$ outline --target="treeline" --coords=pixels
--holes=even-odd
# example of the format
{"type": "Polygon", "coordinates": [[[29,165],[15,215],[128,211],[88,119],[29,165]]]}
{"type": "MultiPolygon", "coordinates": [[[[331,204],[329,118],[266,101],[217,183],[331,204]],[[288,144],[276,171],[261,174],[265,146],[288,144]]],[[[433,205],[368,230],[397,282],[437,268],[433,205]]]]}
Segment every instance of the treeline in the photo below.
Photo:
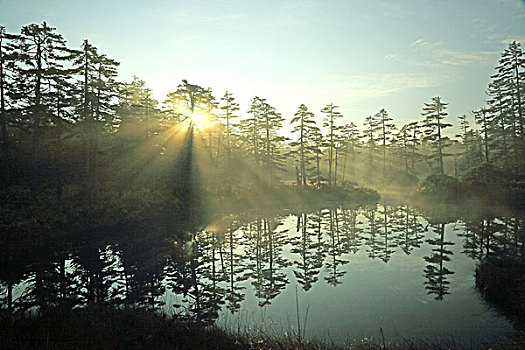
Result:
{"type": "Polygon", "coordinates": [[[58,202],[66,194],[93,200],[101,193],[117,192],[121,195],[130,190],[163,190],[177,182],[177,160],[191,131],[195,160],[206,188],[224,196],[244,187],[267,188],[284,179],[304,186],[343,187],[359,183],[378,186],[415,186],[421,176],[450,174],[459,179],[484,163],[503,168],[514,183],[522,181],[524,173],[524,117],[525,61],[520,44],[514,41],[504,50],[488,88],[487,105],[474,112],[475,129],[466,115],[458,117],[460,132],[454,140],[445,133],[452,124],[446,121],[448,103],[436,96],[423,106],[421,119],[397,127],[385,108],[365,118],[362,130],[353,122],[345,123],[336,105],[329,103],[322,109],[323,123],[318,124],[314,114],[303,103],[288,121],[264,98],[254,97],[246,113],[241,115],[239,105],[230,91],[218,100],[211,89],[191,84],[184,79],[162,104],[155,100],[145,82],[136,77],[128,84],[117,81],[118,62],[103,53],[86,39],[78,50],[68,47],[62,35],[44,22],[24,26],[18,34],[7,33],[2,26],[0,30],[0,80],[2,165],[1,182],[4,188],[26,188],[33,197],[43,193],[54,193],[58,202]],[[294,127],[290,137],[284,136],[282,128],[288,122],[294,127]]]}

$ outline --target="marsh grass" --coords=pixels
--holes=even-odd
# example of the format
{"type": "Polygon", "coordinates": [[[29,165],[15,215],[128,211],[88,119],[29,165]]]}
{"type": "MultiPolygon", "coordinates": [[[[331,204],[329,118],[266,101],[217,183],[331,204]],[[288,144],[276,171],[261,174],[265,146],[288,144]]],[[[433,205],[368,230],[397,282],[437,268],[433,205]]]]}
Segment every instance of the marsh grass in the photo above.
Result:
{"type": "MultiPolygon", "coordinates": [[[[385,344],[379,339],[350,340],[344,345],[336,344],[327,339],[306,339],[293,330],[278,334],[261,330],[249,333],[241,330],[232,331],[216,326],[203,326],[195,323],[179,321],[153,312],[134,310],[118,310],[101,307],[93,307],[73,310],[62,307],[58,307],[46,311],[36,317],[29,317],[18,315],[8,316],[4,313],[0,315],[0,349],[156,349],[286,349],[309,350],[334,349],[363,350],[390,349],[394,350],[403,349],[413,350],[472,349],[479,348],[455,344],[454,339],[433,341],[411,338],[386,340],[385,344]]],[[[484,349],[522,349],[521,345],[525,343],[525,336],[518,334],[487,343],[484,349]]]]}

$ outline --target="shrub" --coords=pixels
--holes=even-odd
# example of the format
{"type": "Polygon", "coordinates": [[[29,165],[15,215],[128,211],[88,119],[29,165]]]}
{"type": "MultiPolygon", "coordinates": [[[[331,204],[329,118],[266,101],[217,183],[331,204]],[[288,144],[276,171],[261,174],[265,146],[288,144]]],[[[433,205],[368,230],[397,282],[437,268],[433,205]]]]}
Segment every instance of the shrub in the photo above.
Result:
{"type": "Polygon", "coordinates": [[[444,201],[454,201],[458,200],[461,196],[460,185],[459,181],[455,178],[450,176],[444,175],[430,175],[420,185],[417,190],[417,194],[430,197],[433,199],[444,201]]]}

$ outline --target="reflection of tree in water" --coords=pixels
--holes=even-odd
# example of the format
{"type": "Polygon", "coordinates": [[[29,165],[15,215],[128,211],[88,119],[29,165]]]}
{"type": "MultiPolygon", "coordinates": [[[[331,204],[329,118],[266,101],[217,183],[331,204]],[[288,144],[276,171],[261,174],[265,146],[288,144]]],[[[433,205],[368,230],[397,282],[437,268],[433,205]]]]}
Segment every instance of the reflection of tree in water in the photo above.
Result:
{"type": "Polygon", "coordinates": [[[521,218],[516,218],[508,219],[507,223],[507,228],[510,228],[509,243],[509,248],[513,253],[514,255],[518,255],[525,256],[525,220],[522,216],[521,218]]]}
{"type": "Polygon", "coordinates": [[[228,226],[225,239],[226,253],[226,270],[228,286],[226,289],[226,294],[227,308],[233,313],[240,309],[240,303],[244,300],[245,295],[242,291],[246,288],[239,285],[239,284],[249,278],[246,272],[246,266],[242,253],[236,250],[243,244],[241,233],[237,229],[240,225],[234,221],[228,226]]]}
{"type": "Polygon", "coordinates": [[[201,322],[210,323],[216,319],[221,306],[224,302],[223,297],[224,291],[218,284],[218,275],[215,267],[217,260],[214,251],[215,235],[212,233],[202,232],[192,233],[191,240],[175,248],[167,267],[167,277],[168,285],[174,293],[183,296],[183,306],[189,311],[188,316],[192,317],[201,322]]]}
{"type": "Polygon", "coordinates": [[[25,238],[22,232],[17,232],[9,231],[0,236],[0,246],[1,250],[0,257],[0,305],[8,310],[9,315],[13,312],[15,307],[14,302],[15,297],[13,293],[14,288],[21,280],[21,279],[31,271],[29,267],[31,259],[31,251],[26,246],[29,240],[25,238]]]}
{"type": "Polygon", "coordinates": [[[114,252],[113,256],[118,256],[118,272],[119,276],[115,278],[113,285],[118,287],[112,294],[119,295],[126,308],[140,308],[157,309],[163,306],[164,302],[161,297],[165,292],[165,287],[162,282],[165,276],[165,258],[167,254],[167,245],[161,235],[153,230],[148,233],[136,230],[132,230],[120,238],[118,245],[119,250],[114,252]]]}
{"type": "Polygon", "coordinates": [[[110,299],[112,287],[117,279],[117,272],[116,268],[118,263],[117,257],[114,253],[110,246],[99,248],[95,245],[85,242],[77,254],[73,258],[73,263],[75,274],[75,278],[78,279],[83,287],[76,292],[81,298],[81,303],[91,304],[112,303],[116,301],[113,297],[110,299]]]}
{"type": "Polygon", "coordinates": [[[282,255],[283,246],[287,243],[287,235],[288,229],[278,230],[276,229],[283,224],[276,218],[259,218],[250,224],[249,237],[249,245],[247,248],[247,252],[250,262],[249,267],[255,294],[259,301],[260,306],[269,305],[274,298],[282,291],[288,282],[283,269],[291,265],[282,255]]]}
{"type": "MultiPolygon", "coordinates": [[[[322,266],[324,255],[322,249],[322,240],[314,240],[313,237],[318,236],[315,231],[317,221],[309,222],[309,215],[305,213],[301,214],[297,215],[297,224],[296,229],[299,234],[299,236],[293,238],[290,242],[293,246],[291,252],[299,255],[299,259],[293,262],[296,268],[293,271],[298,282],[306,292],[307,292],[318,279],[318,275],[322,266]]],[[[312,213],[310,216],[314,216],[312,213]]]]}
{"type": "Polygon", "coordinates": [[[465,237],[464,245],[465,249],[470,248],[474,253],[471,257],[478,260],[475,272],[476,288],[485,301],[508,317],[519,328],[523,328],[525,317],[523,305],[523,297],[525,289],[523,277],[525,273],[524,260],[525,253],[523,235],[523,219],[504,217],[494,217],[488,215],[478,219],[470,219],[467,225],[471,230],[469,237],[465,237]],[[471,243],[476,242],[477,246],[471,243]]]}
{"type": "Polygon", "coordinates": [[[376,220],[377,206],[373,205],[375,206],[370,206],[365,209],[363,214],[367,220],[367,225],[364,230],[365,233],[367,233],[367,237],[365,238],[365,242],[368,246],[367,251],[369,257],[373,260],[378,256],[378,251],[380,231],[380,227],[378,221],[376,220]]]}
{"type": "Polygon", "coordinates": [[[344,251],[340,238],[339,219],[337,209],[329,209],[325,215],[327,215],[328,225],[328,232],[327,253],[325,264],[325,268],[328,274],[325,278],[326,282],[334,287],[342,283],[339,279],[346,274],[346,271],[340,269],[349,262],[340,258],[344,251]]]}
{"type": "Polygon", "coordinates": [[[482,260],[482,252],[483,248],[479,234],[476,233],[480,231],[480,223],[476,220],[469,220],[459,224],[454,229],[461,231],[458,236],[463,238],[463,249],[462,253],[468,256],[474,260],[482,260]]]}
{"type": "Polygon", "coordinates": [[[403,205],[398,208],[395,217],[396,231],[400,233],[397,238],[398,244],[406,255],[410,255],[415,248],[420,248],[422,242],[423,234],[425,230],[423,225],[420,221],[416,211],[407,205],[403,205]]]}
{"type": "Polygon", "coordinates": [[[380,235],[381,239],[377,242],[379,251],[378,252],[378,256],[383,262],[388,263],[390,260],[392,255],[395,251],[392,249],[397,247],[396,241],[396,237],[394,234],[394,228],[393,221],[391,215],[393,211],[391,207],[387,207],[387,206],[383,204],[382,209],[378,218],[375,219],[379,227],[380,235]]]}
{"type": "Polygon", "coordinates": [[[358,211],[356,208],[346,209],[342,208],[341,211],[342,218],[342,222],[341,229],[344,235],[343,245],[343,249],[345,253],[351,253],[355,254],[358,252],[361,245],[361,241],[362,239],[361,234],[363,230],[360,226],[362,223],[358,218],[358,211]]]}
{"type": "Polygon", "coordinates": [[[34,233],[32,237],[26,236],[32,243],[26,244],[27,252],[25,253],[19,250],[17,255],[11,255],[10,258],[20,257],[22,260],[15,262],[18,264],[24,264],[13,270],[21,274],[17,276],[13,275],[10,276],[10,283],[5,283],[12,288],[7,290],[7,308],[13,311],[40,310],[44,310],[48,306],[52,306],[57,300],[59,289],[59,279],[56,275],[56,270],[53,261],[54,256],[52,248],[46,244],[40,244],[35,239],[34,233]],[[26,287],[20,296],[13,297],[13,286],[22,282],[26,287]]]}
{"type": "Polygon", "coordinates": [[[472,259],[480,261],[493,255],[498,257],[513,256],[525,253],[525,237],[524,220],[519,218],[506,216],[494,217],[490,215],[486,215],[481,217],[466,218],[464,222],[458,227],[461,232],[457,235],[463,238],[463,243],[464,253],[472,259]]]}
{"type": "Polygon", "coordinates": [[[450,281],[447,280],[447,275],[455,273],[444,266],[445,262],[450,261],[449,255],[453,255],[452,251],[447,250],[447,246],[453,245],[455,243],[445,241],[445,224],[430,224],[431,230],[439,236],[432,239],[427,239],[427,242],[433,247],[431,255],[423,258],[427,263],[424,272],[427,279],[425,283],[427,294],[434,294],[436,300],[443,300],[444,295],[448,294],[450,281]]]}
{"type": "MultiPolygon", "coordinates": [[[[194,230],[184,235],[171,229],[132,227],[117,232],[111,229],[85,230],[53,236],[36,231],[28,233],[20,232],[6,234],[0,237],[0,305],[11,313],[42,310],[63,303],[77,307],[96,304],[127,308],[162,309],[166,291],[180,300],[180,306],[176,308],[179,316],[211,323],[217,318],[223,305],[233,313],[239,310],[245,297],[244,282],[249,279],[261,306],[267,305],[284,290],[288,282],[285,270],[292,265],[283,255],[283,249],[289,242],[293,255],[293,272],[298,282],[306,292],[318,282],[321,266],[325,268],[325,281],[334,287],[340,284],[345,272],[343,254],[357,253],[364,241],[368,256],[389,262],[396,245],[408,255],[421,244],[422,219],[409,207],[370,206],[364,209],[327,209],[314,213],[301,213],[297,215],[297,235],[290,239],[280,217],[256,219],[245,225],[239,218],[202,232],[194,230]]],[[[475,259],[484,261],[486,257],[524,254],[524,222],[523,218],[487,216],[483,218],[467,218],[464,223],[463,244],[464,252],[475,259]]],[[[426,241],[432,246],[432,253],[425,257],[425,289],[439,301],[449,292],[448,275],[453,273],[446,266],[451,254],[448,247],[453,243],[445,241],[445,225],[442,221],[430,225],[433,238],[426,241]]]]}

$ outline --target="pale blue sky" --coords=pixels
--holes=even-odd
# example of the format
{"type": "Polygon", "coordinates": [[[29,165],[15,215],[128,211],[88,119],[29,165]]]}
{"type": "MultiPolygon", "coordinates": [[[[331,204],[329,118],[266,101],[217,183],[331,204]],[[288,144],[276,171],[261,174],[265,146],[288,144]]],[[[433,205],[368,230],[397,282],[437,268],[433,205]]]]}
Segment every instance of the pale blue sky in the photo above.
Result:
{"type": "Polygon", "coordinates": [[[20,26],[45,20],[66,38],[70,47],[78,47],[86,37],[103,52],[121,62],[120,78],[125,81],[138,74],[153,90],[156,98],[160,100],[183,79],[213,89],[218,98],[228,89],[241,102],[241,111],[245,111],[249,101],[255,95],[265,98],[289,119],[302,102],[318,115],[323,105],[332,102],[340,106],[346,122],[353,121],[361,126],[365,116],[385,107],[398,123],[419,119],[423,103],[438,95],[449,103],[449,119],[455,122],[458,115],[480,107],[486,97],[485,90],[500,54],[510,39],[525,43],[525,6],[522,0],[358,0],[353,1],[319,0],[244,1],[238,0],[214,1],[142,0],[0,0],[0,24],[6,25],[8,32],[19,32],[20,26]]]}

